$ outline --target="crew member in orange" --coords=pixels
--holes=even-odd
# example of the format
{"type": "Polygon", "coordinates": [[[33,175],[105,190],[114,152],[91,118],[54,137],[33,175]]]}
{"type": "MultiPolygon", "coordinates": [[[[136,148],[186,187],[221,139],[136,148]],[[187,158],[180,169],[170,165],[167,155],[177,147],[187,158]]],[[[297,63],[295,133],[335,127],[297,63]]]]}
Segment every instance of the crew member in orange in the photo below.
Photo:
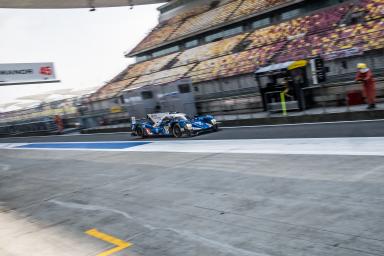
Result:
{"type": "Polygon", "coordinates": [[[357,66],[358,71],[355,80],[358,81],[362,82],[363,87],[364,95],[368,104],[368,109],[372,109],[376,108],[376,84],[372,72],[365,63],[359,63],[357,66]]]}
{"type": "Polygon", "coordinates": [[[60,135],[63,131],[64,127],[62,118],[58,115],[56,115],[54,121],[57,126],[59,134],[60,132],[60,135]]]}

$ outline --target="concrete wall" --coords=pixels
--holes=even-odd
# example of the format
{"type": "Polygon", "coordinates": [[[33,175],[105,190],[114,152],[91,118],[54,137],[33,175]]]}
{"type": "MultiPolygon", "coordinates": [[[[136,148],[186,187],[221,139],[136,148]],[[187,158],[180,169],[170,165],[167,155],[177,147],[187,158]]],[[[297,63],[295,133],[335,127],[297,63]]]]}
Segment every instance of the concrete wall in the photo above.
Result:
{"type": "MultiPolygon", "coordinates": [[[[194,91],[197,101],[197,108],[199,113],[204,113],[223,114],[227,113],[236,114],[262,112],[262,100],[258,92],[258,89],[252,73],[240,76],[220,79],[212,81],[197,83],[192,86],[199,89],[194,91]]],[[[356,65],[361,62],[366,63],[375,73],[376,77],[384,77],[384,50],[377,50],[363,54],[365,55],[326,61],[325,66],[329,67],[330,71],[327,75],[328,79],[323,88],[315,89],[312,90],[314,97],[313,107],[319,106],[323,104],[330,106],[340,106],[346,104],[346,95],[351,91],[358,90],[362,90],[361,85],[353,82],[356,71],[356,65]]],[[[380,81],[377,84],[377,92],[378,100],[384,99],[384,82],[380,81]]]]}
{"type": "Polygon", "coordinates": [[[329,67],[330,71],[327,75],[332,81],[332,76],[338,76],[352,73],[352,74],[356,72],[356,67],[358,63],[366,63],[371,69],[375,70],[380,69],[384,69],[384,49],[380,50],[377,50],[370,52],[363,54],[365,55],[346,58],[342,58],[326,62],[325,65],[329,67]]]}
{"type": "MultiPolygon", "coordinates": [[[[197,104],[197,111],[200,113],[218,113],[222,114],[229,113],[233,114],[246,113],[253,113],[262,111],[262,100],[258,92],[258,87],[253,74],[246,74],[244,75],[207,81],[193,84],[193,90],[197,104]]],[[[369,67],[377,71],[376,76],[380,75],[380,69],[384,71],[384,50],[378,50],[363,54],[365,55],[326,61],[325,65],[331,70],[328,74],[328,84],[325,88],[313,90],[314,98],[314,106],[319,106],[325,103],[327,106],[339,106],[346,103],[346,94],[352,90],[361,90],[361,86],[355,83],[347,86],[337,85],[340,81],[344,82],[353,81],[356,70],[356,64],[362,62],[367,63],[369,67]]],[[[92,111],[108,109],[116,104],[116,100],[112,99],[92,103],[92,111]]],[[[378,85],[378,89],[377,93],[379,98],[384,97],[384,85],[381,81],[378,85]]]]}
{"type": "Polygon", "coordinates": [[[206,113],[210,113],[215,115],[236,114],[253,113],[262,111],[262,100],[260,95],[256,94],[247,95],[236,97],[231,97],[201,101],[197,103],[198,112],[202,114],[206,113]]]}
{"type": "Polygon", "coordinates": [[[193,85],[195,88],[199,88],[194,90],[196,96],[203,98],[208,97],[211,95],[224,93],[228,92],[239,91],[249,88],[258,88],[254,78],[253,74],[247,74],[243,75],[234,77],[217,79],[216,80],[197,83],[193,85]]]}

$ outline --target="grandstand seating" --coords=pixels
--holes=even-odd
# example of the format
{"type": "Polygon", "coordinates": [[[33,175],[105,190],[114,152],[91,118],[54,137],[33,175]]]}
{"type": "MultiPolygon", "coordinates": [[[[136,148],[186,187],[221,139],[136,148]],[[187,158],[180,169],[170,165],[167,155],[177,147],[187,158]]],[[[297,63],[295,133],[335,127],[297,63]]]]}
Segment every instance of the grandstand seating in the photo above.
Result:
{"type": "Polygon", "coordinates": [[[365,15],[365,20],[370,20],[377,19],[383,17],[384,13],[384,0],[361,0],[360,3],[359,8],[356,10],[361,11],[366,11],[367,13],[366,17],[365,15]]]}
{"type": "Polygon", "coordinates": [[[211,8],[210,5],[211,4],[198,4],[198,5],[191,9],[187,11],[182,12],[168,20],[167,20],[163,23],[166,24],[177,23],[185,20],[190,17],[203,13],[207,11],[211,8]]]}
{"type": "Polygon", "coordinates": [[[338,23],[343,16],[347,13],[348,9],[346,6],[343,6],[324,10],[320,12],[313,15],[309,15],[271,26],[257,30],[250,35],[248,39],[252,41],[248,48],[259,47],[268,44],[280,41],[285,41],[291,37],[299,36],[305,34],[318,33],[324,30],[328,30],[337,27],[338,23]]]}
{"type": "MultiPolygon", "coordinates": [[[[111,98],[117,95],[118,93],[126,88],[134,81],[140,76],[140,81],[145,79],[145,77],[152,77],[152,75],[146,76],[145,75],[159,71],[169,62],[180,53],[174,53],[168,55],[147,61],[131,65],[125,72],[119,80],[111,82],[102,87],[98,91],[91,95],[90,100],[95,101],[111,98]]],[[[164,74],[163,72],[159,74],[164,74]]]]}
{"type": "Polygon", "coordinates": [[[158,58],[138,63],[134,64],[130,67],[129,71],[125,77],[125,78],[129,78],[136,77],[142,75],[148,74],[150,73],[159,71],[161,69],[169,62],[179,54],[180,53],[174,53],[172,54],[166,55],[158,58]]]}
{"type": "Polygon", "coordinates": [[[161,23],[154,28],[131,52],[138,52],[142,50],[159,44],[167,40],[172,33],[183,23],[183,21],[192,16],[205,12],[209,10],[209,3],[204,5],[199,5],[191,10],[181,13],[172,18],[161,23]]]}
{"type": "Polygon", "coordinates": [[[189,49],[185,50],[182,54],[178,56],[178,62],[173,66],[178,66],[205,60],[215,57],[224,55],[230,53],[235,46],[239,44],[239,42],[248,34],[246,33],[240,35],[203,45],[189,49]]]}
{"type": "Polygon", "coordinates": [[[292,0],[244,0],[236,11],[231,15],[230,20],[254,14],[261,11],[265,11],[265,10],[288,2],[292,2],[292,0]]]}
{"type": "Polygon", "coordinates": [[[134,78],[129,78],[131,79],[127,79],[118,81],[111,83],[109,83],[99,89],[98,91],[91,95],[90,100],[92,101],[96,101],[111,98],[115,96],[121,91],[129,85],[136,79],[134,78]]]}
{"type": "Polygon", "coordinates": [[[181,22],[175,22],[177,23],[173,23],[161,24],[156,27],[130,52],[138,52],[142,50],[159,44],[162,43],[167,40],[170,35],[181,25],[181,22]]]}
{"type": "Polygon", "coordinates": [[[159,25],[135,48],[130,52],[133,53],[138,52],[164,42],[182,37],[183,36],[200,31],[227,21],[236,19],[275,7],[278,5],[293,1],[293,0],[232,0],[211,10],[208,10],[208,5],[199,6],[189,12],[183,13],[159,25]]]}
{"type": "Polygon", "coordinates": [[[168,39],[173,39],[177,38],[211,27],[217,25],[226,21],[234,11],[238,8],[239,4],[241,4],[242,0],[235,0],[230,2],[196,16],[191,17],[184,22],[168,39]]]}
{"type": "MultiPolygon", "coordinates": [[[[187,73],[195,82],[209,80],[221,77],[226,77],[251,72],[260,66],[266,65],[270,62],[280,62],[299,59],[305,59],[313,56],[324,55],[358,46],[364,51],[382,47],[383,37],[383,21],[377,20],[368,22],[364,25],[360,24],[348,26],[339,26],[342,19],[349,11],[349,3],[325,9],[315,13],[263,28],[250,33],[246,33],[196,47],[148,61],[136,64],[131,67],[126,77],[140,76],[131,86],[166,83],[181,78],[187,73]],[[244,51],[237,53],[232,53],[233,48],[245,39],[250,42],[244,51]],[[160,71],[162,67],[174,59],[176,60],[169,70],[160,71]],[[198,64],[188,73],[192,63],[198,64]]],[[[238,1],[231,1],[214,9],[188,19],[180,28],[180,32],[187,23],[198,17],[202,19],[201,24],[195,24],[192,26],[201,29],[206,19],[214,18],[223,22],[224,17],[233,10],[238,1]]],[[[380,6],[374,5],[380,0],[365,0],[364,8],[373,8],[376,14],[380,6]]],[[[262,1],[245,1],[250,5],[255,4],[252,8],[244,6],[243,15],[247,15],[245,9],[261,8],[258,4],[267,4],[262,1]]],[[[282,1],[269,1],[269,7],[282,3],[282,1]]],[[[193,33],[188,28],[184,33],[193,33]]],[[[373,17],[370,11],[367,16],[373,17]]]]}
{"type": "Polygon", "coordinates": [[[197,82],[215,79],[217,78],[226,77],[248,73],[253,72],[257,67],[262,66],[267,64],[269,59],[274,56],[274,54],[280,50],[284,43],[279,43],[270,45],[245,51],[238,53],[231,54],[224,56],[200,62],[188,75],[191,77],[193,82],[197,82]]]}
{"type": "Polygon", "coordinates": [[[142,86],[148,85],[152,85],[168,83],[175,81],[184,77],[192,67],[195,64],[189,64],[191,65],[187,65],[174,68],[157,72],[147,75],[140,76],[138,79],[133,82],[131,86],[128,87],[128,89],[141,87],[142,86]]]}
{"type": "MultiPolygon", "coordinates": [[[[190,77],[194,83],[249,73],[264,65],[319,56],[330,59],[338,57],[337,53],[343,51],[354,50],[354,54],[361,54],[366,51],[384,48],[384,0],[362,0],[356,2],[352,9],[350,2],[318,11],[311,14],[248,32],[149,60],[133,64],[113,80],[91,95],[90,100],[95,101],[116,97],[122,90],[142,87],[146,85],[154,85],[172,82],[184,77],[190,77]],[[348,23],[348,16],[355,13],[362,15],[358,22],[353,24],[348,23]],[[245,47],[235,51],[240,44],[246,41],[245,47]]],[[[132,51],[135,52],[164,43],[168,40],[182,37],[228,21],[236,19],[286,3],[291,0],[230,0],[209,11],[207,6],[200,6],[190,12],[186,12],[160,24],[132,51]]]]}
{"type": "MultiPolygon", "coordinates": [[[[383,20],[378,20],[369,22],[364,25],[360,24],[348,26],[339,27],[339,23],[349,10],[349,3],[340,6],[334,7],[309,15],[257,30],[249,35],[246,39],[251,41],[246,51],[238,54],[231,54],[221,57],[216,57],[228,53],[228,48],[220,47],[221,43],[225,45],[228,42],[238,42],[246,37],[246,34],[226,39],[213,43],[187,50],[179,56],[179,61],[176,65],[186,64],[195,61],[201,61],[189,74],[193,79],[194,82],[235,75],[248,72],[252,72],[257,66],[267,64],[269,60],[276,62],[281,62],[290,60],[303,59],[316,56],[330,54],[341,50],[348,49],[358,46],[364,51],[370,50],[383,47],[383,20]],[[212,47],[216,47],[223,50],[218,52],[211,51],[212,47]],[[276,54],[277,58],[273,58],[276,54]]],[[[367,3],[366,6],[375,6],[375,14],[380,6],[367,3]]],[[[373,17],[370,13],[368,17],[373,17]]],[[[235,47],[230,44],[231,48],[235,47]]]]}
{"type": "Polygon", "coordinates": [[[329,31],[304,37],[290,41],[287,45],[285,50],[276,58],[276,62],[282,62],[290,60],[294,60],[319,56],[328,57],[326,56],[339,51],[350,49],[354,49],[359,52],[367,51],[384,47],[384,19],[379,19],[368,22],[364,25],[362,24],[358,24],[339,28],[329,31]]]}
{"type": "Polygon", "coordinates": [[[376,49],[380,49],[384,47],[384,17],[379,20],[371,21],[367,23],[367,29],[366,33],[362,35],[363,38],[366,43],[364,47],[365,52],[366,51],[376,49]]]}

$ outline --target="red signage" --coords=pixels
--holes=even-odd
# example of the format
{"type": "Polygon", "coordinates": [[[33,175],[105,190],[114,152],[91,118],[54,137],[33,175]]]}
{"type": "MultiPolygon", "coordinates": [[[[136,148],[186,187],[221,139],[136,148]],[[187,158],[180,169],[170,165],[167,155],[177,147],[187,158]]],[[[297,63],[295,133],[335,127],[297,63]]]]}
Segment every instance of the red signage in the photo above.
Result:
{"type": "Polygon", "coordinates": [[[49,76],[52,75],[52,68],[48,66],[44,66],[46,67],[40,67],[40,74],[49,76]]]}

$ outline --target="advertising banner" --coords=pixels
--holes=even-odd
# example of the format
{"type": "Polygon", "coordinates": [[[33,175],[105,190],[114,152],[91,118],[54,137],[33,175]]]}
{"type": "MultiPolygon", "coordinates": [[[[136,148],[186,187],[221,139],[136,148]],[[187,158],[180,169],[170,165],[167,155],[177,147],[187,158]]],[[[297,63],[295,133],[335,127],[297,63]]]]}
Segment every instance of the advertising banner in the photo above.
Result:
{"type": "Polygon", "coordinates": [[[352,47],[354,48],[350,48],[332,52],[330,53],[325,54],[322,56],[324,60],[332,60],[340,58],[345,58],[354,56],[361,55],[363,54],[363,50],[361,48],[357,47],[352,47]]]}
{"type": "Polygon", "coordinates": [[[0,64],[0,84],[19,83],[36,83],[43,82],[57,81],[55,76],[54,63],[16,63],[14,64],[0,64]]]}

